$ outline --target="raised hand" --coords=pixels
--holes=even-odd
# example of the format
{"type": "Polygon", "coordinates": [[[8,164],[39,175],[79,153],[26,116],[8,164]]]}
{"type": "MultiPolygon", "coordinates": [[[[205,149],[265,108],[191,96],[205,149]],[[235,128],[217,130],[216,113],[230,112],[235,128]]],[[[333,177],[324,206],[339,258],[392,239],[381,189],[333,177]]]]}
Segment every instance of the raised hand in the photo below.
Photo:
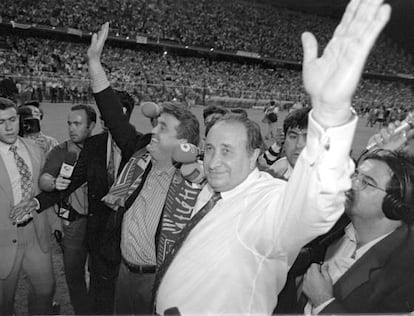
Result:
{"type": "Polygon", "coordinates": [[[310,33],[306,32],[302,36],[302,43],[304,52],[303,65],[303,78],[305,89],[310,95],[314,112],[314,117],[322,126],[327,127],[340,125],[348,121],[351,115],[350,108],[352,97],[357,87],[367,57],[378,36],[390,17],[391,7],[387,4],[383,4],[383,0],[352,0],[347,7],[340,23],[337,27],[332,38],[326,47],[321,57],[318,58],[318,46],[316,38],[310,33]]]}
{"type": "Polygon", "coordinates": [[[90,47],[88,49],[87,54],[89,63],[97,62],[100,63],[100,60],[105,42],[108,36],[109,28],[109,22],[105,22],[101,27],[101,28],[99,32],[92,35],[90,47]]]}

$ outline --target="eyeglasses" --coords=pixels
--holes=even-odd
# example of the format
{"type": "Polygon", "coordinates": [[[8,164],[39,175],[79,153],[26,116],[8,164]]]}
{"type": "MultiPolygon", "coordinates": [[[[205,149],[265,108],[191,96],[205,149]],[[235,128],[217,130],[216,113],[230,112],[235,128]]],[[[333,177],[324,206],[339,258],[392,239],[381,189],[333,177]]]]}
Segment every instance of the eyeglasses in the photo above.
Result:
{"type": "Polygon", "coordinates": [[[363,174],[361,174],[357,171],[356,170],[352,176],[351,175],[351,180],[353,180],[354,188],[358,190],[363,190],[368,186],[372,187],[381,191],[386,192],[386,190],[370,182],[371,181],[369,177],[363,174]]]}

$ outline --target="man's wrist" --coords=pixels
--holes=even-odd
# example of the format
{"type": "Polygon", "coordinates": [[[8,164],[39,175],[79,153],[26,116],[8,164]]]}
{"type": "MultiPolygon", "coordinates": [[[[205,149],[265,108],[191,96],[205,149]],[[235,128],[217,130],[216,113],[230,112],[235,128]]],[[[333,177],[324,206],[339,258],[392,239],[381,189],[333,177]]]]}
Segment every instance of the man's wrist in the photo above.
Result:
{"type": "Polygon", "coordinates": [[[317,109],[312,110],[312,116],[315,121],[324,129],[337,127],[342,126],[352,121],[357,115],[355,111],[351,106],[348,106],[343,109],[337,111],[325,112],[327,111],[315,110],[317,109]]]}
{"type": "Polygon", "coordinates": [[[353,117],[356,114],[351,105],[351,101],[346,101],[339,103],[335,104],[325,103],[319,100],[312,100],[313,116],[316,122],[324,128],[337,127],[345,124],[349,122],[353,117]]]}
{"type": "Polygon", "coordinates": [[[93,93],[97,93],[104,90],[105,89],[110,86],[110,84],[108,80],[104,70],[100,62],[98,61],[93,61],[89,60],[88,65],[89,74],[91,82],[91,86],[93,93]]]}
{"type": "Polygon", "coordinates": [[[40,207],[40,203],[39,200],[35,197],[32,199],[35,204],[35,211],[39,212],[41,205],[40,207]]]}

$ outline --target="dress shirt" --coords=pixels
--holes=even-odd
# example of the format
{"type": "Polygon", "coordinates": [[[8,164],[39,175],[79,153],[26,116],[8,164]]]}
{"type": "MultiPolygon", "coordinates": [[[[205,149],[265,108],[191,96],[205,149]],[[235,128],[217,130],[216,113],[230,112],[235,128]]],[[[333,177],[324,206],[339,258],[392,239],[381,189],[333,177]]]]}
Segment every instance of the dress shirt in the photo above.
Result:
{"type": "Polygon", "coordinates": [[[268,168],[273,171],[277,176],[282,177],[287,180],[291,175],[293,171],[293,168],[288,161],[286,157],[284,157],[279,159],[268,168]]]}
{"type": "Polygon", "coordinates": [[[133,203],[124,216],[122,225],[121,242],[121,250],[123,258],[129,263],[137,265],[156,265],[155,235],[171,181],[175,171],[175,167],[172,167],[166,171],[162,170],[156,170],[153,165],[146,179],[142,189],[133,203]]]}
{"type": "MultiPolygon", "coordinates": [[[[325,260],[324,265],[328,265],[328,272],[332,280],[332,283],[335,284],[345,272],[367,252],[372,247],[393,232],[391,232],[384,234],[358,248],[357,245],[357,238],[355,230],[351,222],[346,228],[344,235],[340,241],[339,245],[333,256],[325,260]]],[[[335,299],[333,298],[315,307],[309,302],[305,305],[304,313],[307,315],[314,315],[319,313],[335,299]]]]}
{"type": "MultiPolygon", "coordinates": [[[[177,307],[182,315],[191,314],[222,314],[226,313],[249,314],[258,313],[271,314],[277,302],[277,295],[283,288],[289,268],[293,263],[302,246],[317,236],[328,231],[343,212],[345,197],[344,192],[351,187],[351,175],[355,167],[349,155],[357,119],[339,127],[323,130],[310,115],[308,131],[307,145],[300,156],[290,179],[286,182],[254,169],[244,181],[232,190],[221,193],[223,198],[216,205],[191,232],[164,276],[156,295],[156,312],[162,315],[167,308],[177,307]]],[[[199,210],[212,195],[212,189],[208,185],[201,191],[194,210],[199,210]]]]}
{"type": "MultiPolygon", "coordinates": [[[[13,198],[15,205],[19,203],[22,197],[21,186],[21,177],[14,158],[14,154],[9,149],[11,145],[0,142],[0,152],[8,173],[10,182],[12,187],[13,194],[13,198]]],[[[29,153],[28,152],[26,147],[20,139],[16,140],[15,144],[17,148],[17,152],[23,159],[27,165],[33,177],[33,168],[29,153]]],[[[6,181],[4,178],[0,181],[6,181]]]]}
{"type": "Polygon", "coordinates": [[[116,177],[118,174],[118,172],[120,164],[122,158],[121,155],[121,151],[119,147],[117,146],[110,133],[108,131],[107,146],[107,152],[106,150],[107,155],[106,160],[107,164],[107,168],[109,163],[111,152],[111,148],[113,145],[114,154],[114,158],[113,156],[114,162],[114,169],[115,179],[114,179],[116,182],[116,177]]]}

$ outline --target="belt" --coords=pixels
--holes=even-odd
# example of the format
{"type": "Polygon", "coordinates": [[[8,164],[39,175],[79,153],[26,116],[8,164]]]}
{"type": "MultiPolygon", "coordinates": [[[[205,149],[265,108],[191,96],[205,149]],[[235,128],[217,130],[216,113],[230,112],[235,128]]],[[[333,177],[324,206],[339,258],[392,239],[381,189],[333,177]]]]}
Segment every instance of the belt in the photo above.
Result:
{"type": "Polygon", "coordinates": [[[123,262],[128,269],[131,273],[144,274],[151,274],[156,272],[156,266],[154,265],[138,265],[132,264],[123,259],[123,262]]]}

